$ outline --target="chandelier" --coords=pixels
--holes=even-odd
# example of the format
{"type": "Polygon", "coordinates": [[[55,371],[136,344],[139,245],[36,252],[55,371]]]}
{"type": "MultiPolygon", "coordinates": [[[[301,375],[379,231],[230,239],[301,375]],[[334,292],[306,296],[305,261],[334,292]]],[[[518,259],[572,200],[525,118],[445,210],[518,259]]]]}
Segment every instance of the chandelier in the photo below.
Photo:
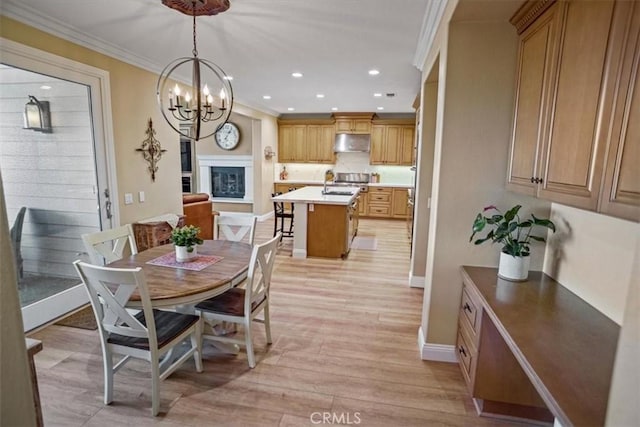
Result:
{"type": "Polygon", "coordinates": [[[185,137],[197,141],[214,135],[227,121],[231,113],[233,102],[233,93],[229,78],[219,66],[210,61],[198,57],[196,27],[196,16],[205,15],[214,15],[226,11],[229,7],[229,0],[162,0],[163,4],[193,17],[193,44],[192,57],[184,57],[176,59],[167,65],[161,73],[157,85],[157,99],[162,115],[168,123],[176,132],[185,137]],[[191,75],[191,84],[181,86],[179,76],[191,75]]]}

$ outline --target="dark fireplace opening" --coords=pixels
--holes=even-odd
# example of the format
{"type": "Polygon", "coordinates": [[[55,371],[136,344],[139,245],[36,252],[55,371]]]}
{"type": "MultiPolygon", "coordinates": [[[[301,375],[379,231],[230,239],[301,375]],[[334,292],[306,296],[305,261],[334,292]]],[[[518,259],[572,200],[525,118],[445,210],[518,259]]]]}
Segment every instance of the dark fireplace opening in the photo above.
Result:
{"type": "Polygon", "coordinates": [[[244,198],[245,194],[245,167],[217,167],[215,166],[211,168],[212,190],[212,197],[225,198],[244,198]]]}

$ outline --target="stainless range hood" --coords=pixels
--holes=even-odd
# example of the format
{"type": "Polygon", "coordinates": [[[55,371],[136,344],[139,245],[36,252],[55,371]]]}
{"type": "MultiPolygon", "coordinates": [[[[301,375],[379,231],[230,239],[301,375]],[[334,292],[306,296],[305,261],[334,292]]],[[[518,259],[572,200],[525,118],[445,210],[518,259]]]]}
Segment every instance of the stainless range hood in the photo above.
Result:
{"type": "Polygon", "coordinates": [[[353,152],[370,152],[370,135],[366,134],[337,134],[335,139],[334,152],[338,153],[353,152]]]}

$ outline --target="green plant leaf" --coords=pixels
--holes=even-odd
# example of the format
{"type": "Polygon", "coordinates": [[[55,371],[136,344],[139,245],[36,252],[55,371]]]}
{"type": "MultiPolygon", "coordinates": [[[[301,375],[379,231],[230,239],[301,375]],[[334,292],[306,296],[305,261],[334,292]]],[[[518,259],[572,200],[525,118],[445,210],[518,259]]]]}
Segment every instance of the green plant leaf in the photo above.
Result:
{"type": "Polygon", "coordinates": [[[504,218],[507,221],[511,221],[514,219],[521,207],[521,205],[517,205],[505,213],[504,218]]]}
{"type": "Polygon", "coordinates": [[[486,218],[488,224],[496,224],[503,220],[503,216],[501,215],[496,215],[498,214],[494,215],[490,218],[486,218]]]}
{"type": "Polygon", "coordinates": [[[533,214],[531,215],[534,221],[534,224],[546,227],[550,229],[555,233],[556,229],[555,225],[552,221],[535,217],[533,214]]]}
{"type": "Polygon", "coordinates": [[[534,223],[530,220],[526,220],[521,222],[518,224],[518,227],[523,228],[527,228],[532,226],[533,224],[534,223]]]}
{"type": "Polygon", "coordinates": [[[535,241],[544,242],[546,241],[545,238],[532,235],[530,235],[529,238],[535,240],[535,241]]]}

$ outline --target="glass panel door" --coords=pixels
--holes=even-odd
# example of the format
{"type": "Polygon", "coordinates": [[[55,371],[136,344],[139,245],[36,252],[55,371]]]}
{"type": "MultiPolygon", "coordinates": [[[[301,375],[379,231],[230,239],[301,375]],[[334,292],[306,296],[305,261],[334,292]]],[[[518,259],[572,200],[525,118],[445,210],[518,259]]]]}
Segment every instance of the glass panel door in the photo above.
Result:
{"type": "Polygon", "coordinates": [[[109,205],[104,149],[95,139],[96,124],[92,114],[97,100],[92,99],[92,85],[74,82],[0,63],[0,171],[2,175],[7,210],[14,248],[16,270],[25,330],[29,330],[48,322],[88,302],[86,292],[71,263],[77,259],[88,260],[80,235],[111,227],[110,212],[99,207],[109,205]],[[23,113],[29,96],[49,103],[52,127],[50,133],[24,128],[23,113]]]}

